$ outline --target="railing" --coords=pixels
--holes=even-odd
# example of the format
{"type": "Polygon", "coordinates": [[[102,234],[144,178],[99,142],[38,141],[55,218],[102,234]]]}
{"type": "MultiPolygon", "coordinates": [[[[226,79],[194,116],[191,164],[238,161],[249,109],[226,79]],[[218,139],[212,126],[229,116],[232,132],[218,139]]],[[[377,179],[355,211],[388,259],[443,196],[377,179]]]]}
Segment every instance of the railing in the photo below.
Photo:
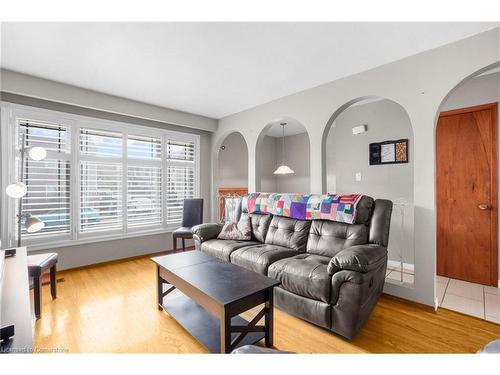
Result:
{"type": "Polygon", "coordinates": [[[225,222],[227,217],[232,217],[235,209],[236,201],[233,202],[232,201],[228,207],[229,199],[240,198],[244,196],[248,193],[248,188],[244,187],[220,187],[218,190],[217,201],[218,199],[218,218],[219,222],[225,222]],[[230,210],[232,212],[226,212],[230,210]]]}

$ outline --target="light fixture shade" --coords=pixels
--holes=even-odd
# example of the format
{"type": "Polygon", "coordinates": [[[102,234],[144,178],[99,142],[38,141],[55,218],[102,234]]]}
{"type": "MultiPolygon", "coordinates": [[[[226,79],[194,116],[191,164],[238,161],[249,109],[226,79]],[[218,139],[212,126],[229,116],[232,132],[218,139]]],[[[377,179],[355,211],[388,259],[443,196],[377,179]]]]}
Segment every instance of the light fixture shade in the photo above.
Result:
{"type": "Polygon", "coordinates": [[[294,170],[293,170],[289,167],[285,165],[280,165],[274,172],[274,174],[281,175],[294,174],[294,170]]]}
{"type": "Polygon", "coordinates": [[[47,154],[46,150],[42,147],[31,147],[28,152],[29,156],[32,160],[38,161],[42,160],[46,158],[47,154]]]}
{"type": "Polygon", "coordinates": [[[28,214],[26,218],[25,224],[26,230],[29,233],[34,233],[39,231],[44,228],[45,224],[38,218],[29,214],[28,214]]]}
{"type": "Polygon", "coordinates": [[[27,191],[27,186],[22,182],[17,182],[7,186],[6,191],[7,195],[12,198],[21,198],[26,195],[27,191]]]}

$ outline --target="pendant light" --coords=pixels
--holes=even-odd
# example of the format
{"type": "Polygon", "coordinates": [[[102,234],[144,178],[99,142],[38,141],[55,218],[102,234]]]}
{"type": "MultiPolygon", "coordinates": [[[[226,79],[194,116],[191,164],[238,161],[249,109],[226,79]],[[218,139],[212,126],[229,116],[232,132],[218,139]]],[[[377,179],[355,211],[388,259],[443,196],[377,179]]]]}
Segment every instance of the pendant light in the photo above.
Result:
{"type": "Polygon", "coordinates": [[[282,127],[282,165],[279,166],[274,172],[275,175],[283,175],[294,174],[294,171],[289,167],[285,164],[285,127],[288,123],[279,123],[282,127]]]}

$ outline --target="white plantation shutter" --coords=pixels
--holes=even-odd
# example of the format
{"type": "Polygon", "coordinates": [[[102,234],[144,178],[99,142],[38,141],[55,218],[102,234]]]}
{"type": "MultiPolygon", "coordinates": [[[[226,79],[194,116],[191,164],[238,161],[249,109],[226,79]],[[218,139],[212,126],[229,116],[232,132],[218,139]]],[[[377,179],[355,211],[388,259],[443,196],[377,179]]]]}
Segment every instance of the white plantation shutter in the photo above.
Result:
{"type": "Polygon", "coordinates": [[[80,167],[80,232],[93,232],[107,230],[114,230],[121,229],[123,221],[122,202],[122,166],[118,163],[111,163],[82,161],[80,167]]]}
{"type": "Polygon", "coordinates": [[[80,226],[79,231],[83,233],[122,230],[123,226],[123,166],[121,161],[123,150],[123,134],[93,129],[81,128],[79,141],[80,145],[80,226]]]}
{"type": "Polygon", "coordinates": [[[82,128],[80,131],[80,152],[84,155],[92,155],[100,157],[122,157],[122,133],[109,132],[100,130],[82,128]]]}
{"type": "Polygon", "coordinates": [[[132,229],[139,228],[148,229],[152,227],[157,227],[163,224],[162,195],[162,141],[160,137],[149,137],[129,135],[127,141],[128,172],[127,177],[127,226],[132,229]]]}
{"type": "Polygon", "coordinates": [[[26,156],[24,168],[24,181],[27,186],[27,193],[22,199],[22,214],[30,214],[39,218],[45,225],[43,229],[35,233],[27,233],[23,222],[22,227],[22,238],[27,239],[41,237],[48,235],[69,236],[71,229],[70,180],[70,140],[68,128],[62,125],[41,122],[23,119],[18,119],[17,133],[18,139],[17,149],[20,151],[23,134],[25,139],[25,147],[43,147],[47,152],[47,157],[41,161],[35,161],[26,156]]]}
{"type": "Polygon", "coordinates": [[[183,204],[183,200],[189,198],[194,198],[196,193],[195,168],[195,153],[196,149],[194,141],[189,141],[167,140],[167,170],[166,174],[167,186],[167,225],[180,225],[182,221],[183,204]]]}
{"type": "Polygon", "coordinates": [[[162,191],[161,187],[162,181],[161,167],[144,167],[128,166],[128,183],[127,222],[128,227],[138,227],[162,225],[162,191]]]}
{"type": "Polygon", "coordinates": [[[174,140],[167,140],[167,159],[170,161],[178,160],[176,161],[183,161],[194,162],[195,158],[195,142],[191,141],[187,142],[174,140]]]}
{"type": "Polygon", "coordinates": [[[127,142],[127,150],[128,158],[146,160],[152,160],[161,161],[161,153],[162,145],[161,138],[152,137],[136,136],[129,135],[127,142]]]}

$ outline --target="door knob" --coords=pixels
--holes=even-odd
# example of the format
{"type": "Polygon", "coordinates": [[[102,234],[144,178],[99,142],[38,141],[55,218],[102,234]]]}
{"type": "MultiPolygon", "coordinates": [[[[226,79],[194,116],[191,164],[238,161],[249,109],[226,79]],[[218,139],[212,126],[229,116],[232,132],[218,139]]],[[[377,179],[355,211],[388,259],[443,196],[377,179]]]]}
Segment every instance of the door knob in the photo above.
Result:
{"type": "Polygon", "coordinates": [[[486,204],[479,204],[478,207],[480,210],[486,210],[490,207],[486,204]]]}

